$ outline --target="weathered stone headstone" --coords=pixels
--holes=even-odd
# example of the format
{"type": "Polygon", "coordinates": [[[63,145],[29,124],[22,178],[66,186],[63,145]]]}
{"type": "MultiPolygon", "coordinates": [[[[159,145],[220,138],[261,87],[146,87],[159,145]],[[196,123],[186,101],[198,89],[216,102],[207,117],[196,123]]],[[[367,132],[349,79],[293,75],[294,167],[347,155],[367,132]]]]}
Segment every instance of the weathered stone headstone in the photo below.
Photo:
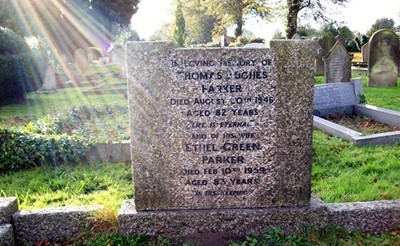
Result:
{"type": "Polygon", "coordinates": [[[263,43],[247,43],[249,44],[245,44],[242,48],[264,48],[267,46],[263,43]]]}
{"type": "Polygon", "coordinates": [[[351,61],[353,56],[348,53],[346,49],[341,42],[337,41],[335,45],[331,49],[328,53],[326,57],[323,58],[325,65],[325,75],[326,83],[341,82],[350,82],[351,76],[351,61]]]}
{"type": "Polygon", "coordinates": [[[104,56],[103,51],[101,48],[95,47],[89,47],[84,51],[87,53],[87,57],[89,62],[97,61],[101,58],[100,57],[104,56]]]}
{"type": "Polygon", "coordinates": [[[300,35],[296,33],[297,34],[293,35],[291,39],[293,40],[297,40],[301,39],[300,35]]]}
{"type": "Polygon", "coordinates": [[[74,53],[74,60],[75,66],[79,69],[83,69],[87,67],[88,67],[89,63],[87,57],[86,51],[82,48],[78,48],[74,53]]]}
{"type": "Polygon", "coordinates": [[[43,85],[43,90],[49,92],[54,91],[57,89],[56,78],[54,63],[50,62],[46,70],[46,73],[43,85]]]}
{"type": "Polygon", "coordinates": [[[361,48],[362,62],[368,63],[369,57],[369,42],[367,43],[365,43],[361,48]]]}
{"type": "Polygon", "coordinates": [[[119,77],[125,79],[127,78],[126,66],[125,61],[125,53],[124,49],[120,46],[115,46],[111,53],[111,60],[113,64],[117,64],[120,66],[120,70],[119,77]]]}
{"type": "Polygon", "coordinates": [[[391,30],[384,29],[378,31],[373,34],[370,40],[370,47],[368,73],[368,85],[374,87],[397,86],[397,81],[399,65],[399,40],[397,35],[391,30]]]}
{"type": "Polygon", "coordinates": [[[323,59],[328,53],[331,48],[333,47],[337,40],[336,39],[333,35],[332,33],[328,32],[319,40],[318,41],[320,48],[316,57],[315,66],[315,75],[324,75],[325,71],[325,67],[323,59]]]}
{"type": "Polygon", "coordinates": [[[345,37],[341,36],[342,35],[338,35],[335,37],[337,41],[339,41],[344,47],[346,45],[346,41],[345,37]]]}
{"type": "Polygon", "coordinates": [[[124,53],[124,49],[120,46],[118,45],[114,47],[110,52],[111,59],[111,63],[116,64],[124,63],[124,58],[123,60],[124,53]]]}
{"type": "Polygon", "coordinates": [[[237,208],[256,208],[278,206],[297,206],[308,205],[310,201],[311,142],[313,103],[313,46],[311,41],[272,41],[270,49],[175,49],[171,42],[133,42],[127,44],[128,88],[129,93],[132,157],[136,210],[206,209],[237,208]]]}
{"type": "Polygon", "coordinates": [[[110,62],[110,57],[103,57],[103,56],[99,58],[99,64],[102,65],[108,65],[110,62]]]}

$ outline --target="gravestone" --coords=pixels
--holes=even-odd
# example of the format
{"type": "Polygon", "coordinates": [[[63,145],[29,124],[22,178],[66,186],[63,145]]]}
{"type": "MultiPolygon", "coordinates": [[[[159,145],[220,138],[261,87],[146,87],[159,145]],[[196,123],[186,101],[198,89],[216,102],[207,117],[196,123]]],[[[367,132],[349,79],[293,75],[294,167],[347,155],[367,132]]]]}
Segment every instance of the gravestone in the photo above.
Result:
{"type": "Polygon", "coordinates": [[[245,44],[242,48],[264,48],[267,46],[263,43],[249,43],[245,44]]]}
{"type": "Polygon", "coordinates": [[[99,58],[99,64],[105,66],[103,65],[108,65],[110,62],[110,57],[103,57],[103,56],[99,58]]]}
{"type": "Polygon", "coordinates": [[[122,59],[124,55],[124,50],[121,45],[117,45],[113,47],[113,48],[110,52],[111,59],[111,63],[115,64],[119,64],[124,63],[124,59],[122,59]]]}
{"type": "Polygon", "coordinates": [[[89,62],[88,61],[86,51],[82,48],[78,48],[74,53],[74,61],[76,68],[81,69],[83,69],[89,66],[89,62]]]}
{"type": "Polygon", "coordinates": [[[368,63],[369,57],[369,42],[367,43],[365,43],[361,48],[362,62],[364,62],[368,63]]]}
{"type": "Polygon", "coordinates": [[[338,35],[335,37],[337,41],[339,41],[344,47],[346,44],[346,38],[340,35],[338,35]]]}
{"type": "Polygon", "coordinates": [[[291,39],[293,40],[297,40],[301,39],[300,35],[296,33],[297,34],[293,35],[291,39]]]}
{"type": "Polygon", "coordinates": [[[353,106],[362,102],[362,95],[364,95],[363,83],[361,78],[356,78],[348,82],[340,82],[314,86],[314,115],[319,116],[335,115],[339,114],[344,115],[353,115],[354,111],[353,106]]]}
{"type": "Polygon", "coordinates": [[[332,48],[331,48],[326,57],[323,58],[325,65],[325,75],[326,83],[341,82],[349,82],[351,78],[351,63],[353,56],[349,54],[343,44],[338,40],[332,48]]]}
{"type": "Polygon", "coordinates": [[[101,48],[95,47],[89,47],[84,51],[87,53],[87,57],[89,62],[97,61],[101,58],[100,57],[104,56],[103,51],[101,48]]]}
{"type": "Polygon", "coordinates": [[[113,64],[118,64],[120,67],[119,77],[124,79],[128,78],[127,77],[125,62],[125,52],[122,46],[115,46],[111,52],[111,60],[113,64]]]}
{"type": "Polygon", "coordinates": [[[297,206],[308,205],[310,200],[310,186],[313,74],[311,65],[314,56],[311,42],[293,42],[273,41],[270,49],[174,49],[171,42],[133,42],[127,44],[128,78],[133,172],[134,176],[135,203],[137,211],[154,210],[238,208],[255,208],[275,206],[297,206]]]}
{"type": "MultiPolygon", "coordinates": [[[[201,245],[226,245],[228,241],[254,234],[260,234],[278,227],[286,233],[300,232],[307,228],[326,228],[335,224],[330,221],[341,213],[311,196],[312,132],[314,81],[313,77],[314,45],[310,40],[275,40],[270,43],[270,48],[244,48],[176,49],[172,42],[129,42],[126,46],[128,77],[128,96],[130,113],[131,149],[134,189],[134,200],[124,201],[118,216],[118,228],[121,235],[146,234],[152,237],[161,236],[181,242],[191,242],[201,245]]],[[[357,225],[371,217],[383,218],[372,213],[373,216],[361,214],[357,210],[342,222],[357,225]]],[[[356,203],[344,206],[357,207],[356,203]]]]}
{"type": "Polygon", "coordinates": [[[56,78],[54,63],[50,62],[46,70],[45,80],[44,81],[42,90],[49,92],[54,91],[57,89],[56,78]]]}
{"type": "Polygon", "coordinates": [[[320,48],[318,51],[315,62],[315,75],[324,75],[325,73],[325,65],[323,59],[334,45],[337,41],[335,37],[334,37],[332,33],[328,32],[320,39],[318,41],[320,48]]]}
{"type": "Polygon", "coordinates": [[[378,87],[397,86],[397,81],[399,65],[399,40],[397,35],[391,30],[384,29],[378,31],[373,34],[370,40],[370,45],[368,73],[368,85],[372,87],[378,87]]]}

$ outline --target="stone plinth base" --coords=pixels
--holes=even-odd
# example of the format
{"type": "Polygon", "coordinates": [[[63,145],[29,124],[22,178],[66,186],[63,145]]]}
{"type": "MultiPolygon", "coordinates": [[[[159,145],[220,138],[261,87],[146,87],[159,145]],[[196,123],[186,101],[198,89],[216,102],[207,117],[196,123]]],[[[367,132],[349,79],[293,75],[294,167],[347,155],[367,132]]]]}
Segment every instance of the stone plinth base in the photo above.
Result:
{"type": "Polygon", "coordinates": [[[166,238],[174,240],[194,243],[202,245],[224,245],[231,240],[241,239],[247,235],[256,234],[261,234],[278,227],[288,233],[299,232],[311,227],[324,228],[328,225],[328,209],[314,202],[310,206],[281,208],[243,209],[192,210],[152,211],[136,212],[133,200],[123,202],[121,210],[118,216],[119,226],[119,231],[122,235],[141,234],[146,234],[153,237],[162,236],[166,238]]]}
{"type": "Polygon", "coordinates": [[[0,225],[0,245],[3,246],[3,245],[8,246],[14,246],[15,244],[14,237],[13,228],[11,224],[3,224],[5,225],[0,225]]]}
{"type": "Polygon", "coordinates": [[[11,218],[14,213],[18,211],[18,205],[17,198],[15,197],[10,197],[6,198],[0,198],[0,225],[3,224],[7,224],[11,223],[11,218]]]}
{"type": "Polygon", "coordinates": [[[27,210],[16,212],[13,216],[13,223],[16,242],[17,245],[37,245],[36,243],[47,239],[51,241],[59,241],[64,242],[68,239],[80,235],[84,229],[85,231],[85,226],[89,226],[90,218],[94,212],[101,210],[104,206],[96,205],[91,206],[71,207],[63,207],[33,210],[29,211],[27,210]]]}
{"type": "Polygon", "coordinates": [[[396,229],[400,224],[400,200],[387,200],[383,201],[363,202],[329,204],[327,206],[330,212],[330,218],[329,222],[331,227],[341,228],[347,231],[355,232],[358,231],[371,233],[375,234],[384,231],[396,229]]]}
{"type": "Polygon", "coordinates": [[[288,234],[299,232],[312,228],[326,228],[333,227],[353,232],[362,232],[375,233],[395,229],[400,223],[400,200],[330,204],[325,204],[320,200],[313,198],[310,206],[298,207],[251,209],[228,209],[206,210],[180,210],[158,211],[136,211],[133,200],[125,201],[118,216],[120,234],[125,236],[135,234],[146,234],[152,237],[160,236],[174,241],[195,243],[199,245],[225,245],[230,241],[241,240],[247,235],[255,234],[259,235],[278,227],[288,234]]]}

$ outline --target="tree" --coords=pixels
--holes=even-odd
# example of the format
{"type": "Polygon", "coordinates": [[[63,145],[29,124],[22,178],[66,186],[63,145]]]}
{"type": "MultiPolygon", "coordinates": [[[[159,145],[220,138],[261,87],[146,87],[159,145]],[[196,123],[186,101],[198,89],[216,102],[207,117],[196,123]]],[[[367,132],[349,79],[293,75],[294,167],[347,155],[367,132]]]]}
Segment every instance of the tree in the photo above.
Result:
{"type": "Polygon", "coordinates": [[[17,17],[16,13],[17,13],[13,3],[13,1],[7,0],[0,0],[0,26],[2,27],[6,27],[12,30],[19,35],[23,36],[23,35],[27,33],[26,27],[20,23],[20,22],[17,17]]]}
{"type": "Polygon", "coordinates": [[[182,4],[180,0],[177,0],[177,4],[175,14],[175,20],[174,31],[173,35],[174,39],[178,45],[179,47],[183,47],[185,43],[186,35],[186,27],[185,20],[183,16],[182,8],[182,4]]]}
{"type": "Polygon", "coordinates": [[[340,26],[340,24],[335,21],[331,22],[329,22],[324,24],[321,28],[321,36],[322,36],[326,33],[330,32],[331,33],[335,36],[339,36],[338,35],[344,38],[346,42],[347,42],[354,38],[355,37],[352,31],[346,26],[340,26]]]}
{"type": "Polygon", "coordinates": [[[318,36],[318,31],[314,28],[313,28],[308,25],[299,25],[297,29],[297,33],[302,37],[311,37],[318,36]]]}
{"type": "Polygon", "coordinates": [[[170,22],[164,24],[149,37],[150,42],[151,41],[162,40],[173,40],[172,34],[173,32],[173,24],[170,22]]]}
{"type": "Polygon", "coordinates": [[[91,16],[98,17],[97,21],[100,21],[101,26],[103,26],[105,30],[105,36],[112,40],[119,31],[129,26],[132,16],[137,12],[138,8],[138,4],[141,0],[115,0],[111,1],[107,0],[73,0],[76,1],[84,1],[84,4],[88,5],[88,2],[91,3],[87,11],[91,16]]]}
{"type": "Polygon", "coordinates": [[[26,93],[39,89],[40,81],[35,79],[37,78],[36,70],[33,64],[33,54],[23,38],[18,35],[10,29],[0,27],[0,105],[9,103],[13,103],[23,101],[25,98],[26,93]]]}
{"type": "Polygon", "coordinates": [[[395,25],[394,20],[390,18],[384,18],[386,17],[378,19],[375,22],[367,32],[366,36],[370,37],[377,31],[381,29],[387,29],[394,30],[395,27],[393,26],[395,25]]]}
{"type": "Polygon", "coordinates": [[[343,37],[344,38],[346,42],[348,42],[353,39],[354,39],[355,36],[353,32],[346,26],[341,26],[340,28],[339,26],[338,32],[339,30],[339,35],[343,37]]]}
{"type": "Polygon", "coordinates": [[[113,1],[99,0],[21,0],[17,1],[1,0],[0,24],[7,23],[5,24],[20,33],[43,37],[49,42],[51,47],[61,53],[63,53],[70,57],[77,48],[91,46],[99,46],[104,48],[111,43],[119,31],[129,25],[131,17],[138,10],[137,6],[140,0],[117,0],[113,1]],[[7,18],[12,15],[15,18],[7,18]]]}
{"type": "Polygon", "coordinates": [[[335,4],[342,5],[351,0],[287,0],[286,9],[287,7],[286,26],[286,37],[289,39],[293,37],[296,33],[298,24],[299,12],[305,9],[311,10],[311,15],[315,20],[319,19],[328,20],[328,17],[326,13],[327,10],[331,4],[335,4]]]}
{"type": "Polygon", "coordinates": [[[219,21],[218,17],[214,15],[210,14],[207,8],[201,7],[201,0],[183,0],[183,7],[182,9],[184,14],[184,18],[186,23],[187,39],[187,43],[195,44],[212,42],[214,28],[219,21]]]}
{"type": "Polygon", "coordinates": [[[334,36],[340,35],[339,34],[339,30],[338,23],[336,22],[326,22],[321,28],[321,34],[322,36],[327,33],[329,32],[334,36]]]}
{"type": "Polygon", "coordinates": [[[243,34],[243,26],[245,22],[244,18],[247,14],[260,16],[263,18],[267,16],[270,11],[267,5],[267,0],[227,0],[223,1],[219,0],[203,0],[203,7],[205,7],[209,10],[212,15],[222,16],[221,20],[220,25],[223,26],[234,24],[236,25],[235,32],[235,37],[237,38],[243,34]]]}

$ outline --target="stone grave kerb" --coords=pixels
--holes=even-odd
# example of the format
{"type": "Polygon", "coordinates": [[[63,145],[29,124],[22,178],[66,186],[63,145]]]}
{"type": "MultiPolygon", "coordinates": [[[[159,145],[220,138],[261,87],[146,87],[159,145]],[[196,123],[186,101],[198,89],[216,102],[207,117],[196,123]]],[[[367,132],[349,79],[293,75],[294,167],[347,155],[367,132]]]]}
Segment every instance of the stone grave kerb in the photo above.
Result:
{"type": "Polygon", "coordinates": [[[271,49],[255,48],[239,49],[235,48],[179,49],[171,42],[129,42],[126,46],[128,77],[128,97],[130,110],[131,150],[136,210],[219,209],[304,206],[309,205],[311,191],[313,88],[313,63],[315,55],[312,41],[295,40],[291,41],[271,41],[271,49]]]}

